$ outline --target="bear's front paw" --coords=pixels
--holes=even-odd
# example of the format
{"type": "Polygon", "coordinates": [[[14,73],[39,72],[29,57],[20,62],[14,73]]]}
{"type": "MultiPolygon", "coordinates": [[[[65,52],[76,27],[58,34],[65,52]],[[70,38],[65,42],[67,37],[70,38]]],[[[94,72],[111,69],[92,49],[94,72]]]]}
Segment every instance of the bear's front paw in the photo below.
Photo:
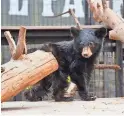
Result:
{"type": "Polygon", "coordinates": [[[82,99],[85,101],[92,101],[96,100],[97,97],[95,96],[88,96],[88,95],[82,99]]]}
{"type": "Polygon", "coordinates": [[[91,95],[85,94],[87,93],[79,92],[79,94],[81,98],[81,100],[86,101],[94,101],[97,97],[98,96],[91,95]]]}

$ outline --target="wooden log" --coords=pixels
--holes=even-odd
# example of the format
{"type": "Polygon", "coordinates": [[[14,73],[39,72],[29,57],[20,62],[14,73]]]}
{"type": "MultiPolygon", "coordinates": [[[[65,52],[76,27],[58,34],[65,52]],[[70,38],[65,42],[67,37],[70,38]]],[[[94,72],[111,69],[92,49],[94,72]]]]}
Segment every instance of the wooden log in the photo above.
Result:
{"type": "Polygon", "coordinates": [[[39,50],[35,52],[30,54],[21,56],[18,60],[12,60],[7,63],[1,66],[4,67],[4,70],[1,75],[2,76],[1,81],[1,102],[7,101],[8,100],[12,97],[16,95],[21,91],[27,87],[28,86],[30,86],[36,83],[51,73],[57,70],[58,68],[58,64],[55,58],[52,54],[53,53],[49,53],[42,51],[39,50]]]}
{"type": "Polygon", "coordinates": [[[26,37],[25,39],[26,33],[26,29],[25,27],[21,27],[19,33],[18,39],[17,46],[16,46],[14,41],[9,31],[8,31],[4,33],[6,38],[9,44],[10,50],[12,56],[11,60],[7,63],[2,65],[1,70],[1,91],[1,102],[7,101],[8,100],[12,97],[16,95],[28,86],[30,86],[36,83],[51,73],[57,70],[58,68],[58,63],[54,56],[53,57],[52,53],[48,53],[40,50],[26,55],[27,50],[26,43],[26,37]],[[25,48],[25,53],[24,51],[25,48]]]}
{"type": "Polygon", "coordinates": [[[115,40],[121,40],[119,41],[124,42],[124,19],[116,14],[114,11],[109,8],[108,3],[106,0],[87,0],[91,10],[93,14],[94,19],[98,22],[102,22],[106,24],[108,26],[113,29],[113,30],[109,32],[109,38],[115,40]]]}

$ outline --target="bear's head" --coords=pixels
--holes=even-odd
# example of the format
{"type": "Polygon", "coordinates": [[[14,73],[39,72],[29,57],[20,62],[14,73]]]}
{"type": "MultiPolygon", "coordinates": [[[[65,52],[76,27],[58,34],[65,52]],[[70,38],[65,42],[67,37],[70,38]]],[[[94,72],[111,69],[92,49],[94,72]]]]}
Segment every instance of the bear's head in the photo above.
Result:
{"type": "Polygon", "coordinates": [[[80,30],[74,27],[71,27],[71,32],[73,36],[74,40],[74,48],[82,57],[87,58],[91,57],[94,53],[98,53],[100,50],[103,43],[104,38],[103,40],[103,38],[106,36],[107,32],[107,29],[103,27],[98,29],[84,29],[80,30]]]}

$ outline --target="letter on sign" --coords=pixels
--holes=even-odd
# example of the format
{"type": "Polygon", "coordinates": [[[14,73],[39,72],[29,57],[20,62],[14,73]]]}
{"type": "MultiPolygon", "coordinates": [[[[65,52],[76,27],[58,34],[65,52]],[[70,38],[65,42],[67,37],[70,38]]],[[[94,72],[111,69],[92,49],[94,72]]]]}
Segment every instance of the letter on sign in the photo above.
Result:
{"type": "Polygon", "coordinates": [[[9,15],[21,15],[28,16],[28,0],[22,0],[22,5],[20,10],[19,7],[19,0],[10,0],[10,4],[9,15]]]}
{"type": "MultiPolygon", "coordinates": [[[[52,11],[52,0],[43,0],[43,9],[42,16],[54,16],[54,13],[52,11]]],[[[55,1],[57,0],[53,0],[55,1]]]]}
{"type": "MultiPolygon", "coordinates": [[[[72,0],[65,0],[65,4],[63,12],[69,11],[68,10],[69,8],[74,9],[75,9],[75,15],[78,17],[84,17],[84,13],[82,4],[82,0],[74,0],[74,4],[70,4],[70,1],[72,0]]],[[[67,14],[63,15],[63,17],[68,17],[69,15],[70,14],[67,14]]]]}

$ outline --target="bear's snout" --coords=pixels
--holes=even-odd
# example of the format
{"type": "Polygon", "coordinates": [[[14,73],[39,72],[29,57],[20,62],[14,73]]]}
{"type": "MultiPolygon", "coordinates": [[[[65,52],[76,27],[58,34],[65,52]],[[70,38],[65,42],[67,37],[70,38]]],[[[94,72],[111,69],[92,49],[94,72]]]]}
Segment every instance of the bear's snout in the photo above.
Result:
{"type": "Polygon", "coordinates": [[[89,46],[85,46],[87,47],[82,48],[82,53],[81,53],[84,58],[88,58],[92,56],[92,52],[89,46]]]}

